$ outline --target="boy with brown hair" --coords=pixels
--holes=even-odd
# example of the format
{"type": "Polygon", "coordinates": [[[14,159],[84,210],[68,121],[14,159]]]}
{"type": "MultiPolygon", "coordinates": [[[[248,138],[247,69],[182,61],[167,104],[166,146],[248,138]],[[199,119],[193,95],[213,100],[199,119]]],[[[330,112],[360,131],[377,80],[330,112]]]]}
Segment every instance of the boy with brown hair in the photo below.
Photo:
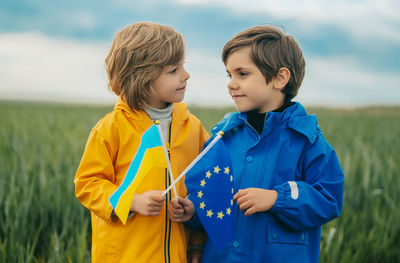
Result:
{"type": "MultiPolygon", "coordinates": [[[[300,103],[292,101],[299,89],[305,73],[305,62],[300,48],[294,38],[271,26],[257,26],[241,32],[228,41],[222,52],[222,59],[229,77],[228,92],[233,99],[238,112],[227,114],[212,130],[214,136],[220,131],[224,132],[222,139],[229,150],[229,154],[232,161],[235,205],[233,211],[235,223],[233,240],[223,248],[218,248],[208,240],[205,246],[202,262],[318,262],[320,245],[321,226],[339,215],[342,205],[344,176],[335,152],[323,136],[319,127],[315,116],[307,114],[304,108],[300,103]]],[[[189,213],[180,212],[183,219],[189,218],[189,213]]]]}

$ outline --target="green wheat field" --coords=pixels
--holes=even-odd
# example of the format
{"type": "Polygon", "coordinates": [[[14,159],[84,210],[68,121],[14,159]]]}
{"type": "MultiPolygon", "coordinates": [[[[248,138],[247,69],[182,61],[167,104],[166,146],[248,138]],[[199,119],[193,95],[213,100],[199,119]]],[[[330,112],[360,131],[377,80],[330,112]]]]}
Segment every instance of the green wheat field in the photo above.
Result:
{"type": "MultiPolygon", "coordinates": [[[[112,106],[104,107],[12,102],[0,101],[0,262],[90,262],[90,243],[91,233],[89,212],[75,199],[73,179],[91,129],[101,117],[111,110],[112,106]]],[[[340,217],[323,226],[320,252],[320,262],[400,262],[400,107],[384,107],[349,110],[309,108],[308,112],[318,116],[320,126],[325,136],[335,149],[340,159],[345,176],[345,187],[342,213],[340,217]]],[[[219,109],[190,107],[192,113],[198,116],[208,131],[229,109],[219,109]]]]}

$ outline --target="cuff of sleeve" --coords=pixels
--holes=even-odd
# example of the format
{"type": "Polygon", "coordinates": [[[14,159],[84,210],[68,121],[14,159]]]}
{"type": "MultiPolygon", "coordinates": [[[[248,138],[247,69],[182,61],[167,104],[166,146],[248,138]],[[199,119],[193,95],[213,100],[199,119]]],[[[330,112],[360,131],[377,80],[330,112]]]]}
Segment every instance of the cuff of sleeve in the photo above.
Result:
{"type": "Polygon", "coordinates": [[[193,244],[195,245],[191,245],[190,248],[191,250],[195,250],[202,251],[204,250],[204,244],[193,244]]]}
{"type": "MultiPolygon", "coordinates": [[[[119,220],[119,219],[114,210],[112,210],[112,212],[110,216],[110,220],[114,223],[118,222],[119,220]]],[[[129,211],[128,217],[127,218],[129,219],[133,217],[134,214],[135,216],[135,212],[133,211],[129,211]]]]}
{"type": "Polygon", "coordinates": [[[192,218],[185,222],[186,223],[189,225],[192,225],[196,223],[200,220],[197,214],[197,212],[195,212],[192,218]]]}
{"type": "MultiPolygon", "coordinates": [[[[196,210],[192,218],[185,222],[184,223],[190,227],[194,229],[198,229],[198,230],[202,229],[202,226],[200,222],[200,218],[199,218],[197,213],[196,210]]],[[[190,195],[189,195],[187,197],[190,201],[190,195]]]]}
{"type": "Polygon", "coordinates": [[[111,222],[115,223],[118,222],[119,219],[114,210],[112,210],[110,217],[111,222]]]}
{"type": "Polygon", "coordinates": [[[271,209],[270,211],[272,212],[276,212],[285,207],[287,202],[291,195],[291,188],[288,182],[285,183],[277,186],[276,186],[272,189],[278,192],[278,195],[274,205],[271,209]]]}
{"type": "MultiPolygon", "coordinates": [[[[112,206],[108,199],[107,201],[104,202],[104,212],[105,210],[104,219],[102,216],[101,218],[107,222],[110,223],[116,223],[119,219],[117,215],[116,215],[112,206]]],[[[111,193],[110,195],[107,196],[111,196],[111,193]]]]}

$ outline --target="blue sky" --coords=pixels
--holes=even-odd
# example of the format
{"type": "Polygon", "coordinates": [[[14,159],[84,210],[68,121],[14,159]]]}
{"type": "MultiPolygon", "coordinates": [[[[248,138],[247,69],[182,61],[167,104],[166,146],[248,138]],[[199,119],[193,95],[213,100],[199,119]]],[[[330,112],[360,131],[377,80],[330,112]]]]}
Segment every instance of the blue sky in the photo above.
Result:
{"type": "Polygon", "coordinates": [[[307,105],[346,106],[358,106],[384,104],[400,104],[400,92],[398,88],[400,81],[400,5],[398,0],[329,0],[300,0],[296,1],[252,0],[171,0],[163,1],[153,0],[143,1],[121,0],[109,1],[21,0],[17,1],[3,0],[0,4],[0,98],[96,103],[111,103],[116,99],[107,89],[107,80],[104,68],[104,60],[116,32],[127,25],[139,21],[151,21],[172,26],[185,37],[187,51],[186,66],[191,76],[185,101],[192,104],[211,105],[232,105],[226,90],[227,77],[220,56],[224,44],[235,34],[249,27],[262,24],[276,25],[296,38],[303,50],[307,65],[306,76],[297,99],[307,105]]]}

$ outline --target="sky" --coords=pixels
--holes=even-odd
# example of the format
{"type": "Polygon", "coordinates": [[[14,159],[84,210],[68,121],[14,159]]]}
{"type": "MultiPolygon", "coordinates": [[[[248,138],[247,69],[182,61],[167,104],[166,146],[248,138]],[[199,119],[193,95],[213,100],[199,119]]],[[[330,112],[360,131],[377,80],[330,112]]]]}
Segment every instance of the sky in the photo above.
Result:
{"type": "Polygon", "coordinates": [[[307,106],[352,107],[378,105],[400,105],[400,1],[396,0],[249,0],[149,0],[145,1],[123,0],[106,1],[48,0],[1,0],[0,5],[0,99],[25,100],[77,103],[112,104],[117,99],[107,88],[107,76],[104,62],[116,33],[127,25],[141,21],[150,21],[171,26],[184,36],[186,45],[186,69],[191,74],[184,101],[189,104],[208,106],[229,106],[233,104],[227,92],[228,79],[221,58],[221,51],[226,42],[239,32],[256,25],[274,25],[295,38],[301,46],[306,62],[306,75],[296,100],[307,106]]]}

